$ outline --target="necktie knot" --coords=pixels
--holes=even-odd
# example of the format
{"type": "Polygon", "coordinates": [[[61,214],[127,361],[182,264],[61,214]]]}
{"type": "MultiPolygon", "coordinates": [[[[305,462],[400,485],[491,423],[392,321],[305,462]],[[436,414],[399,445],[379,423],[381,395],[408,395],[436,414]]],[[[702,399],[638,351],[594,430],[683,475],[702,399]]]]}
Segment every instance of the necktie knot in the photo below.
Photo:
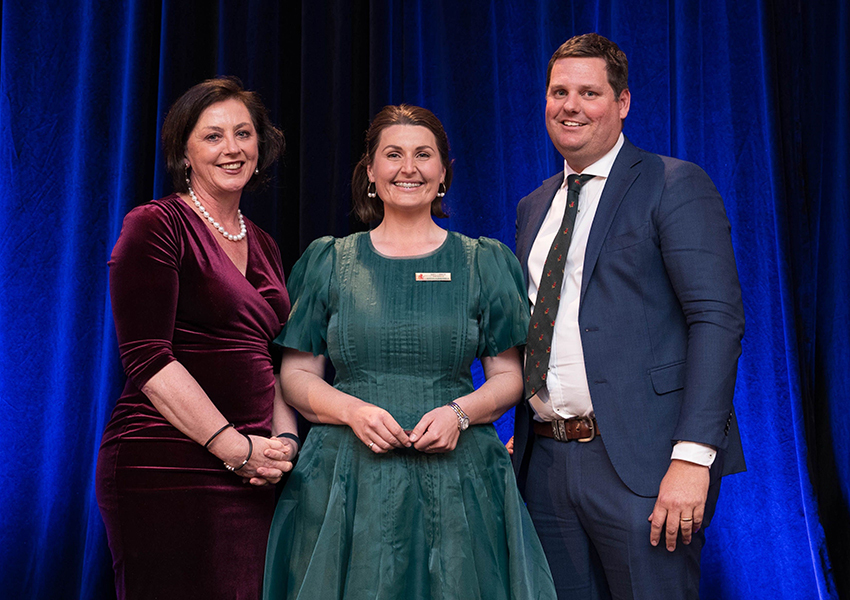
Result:
{"type": "Polygon", "coordinates": [[[568,177],[568,191],[578,193],[584,184],[596,176],[588,174],[580,175],[573,174],[568,177]]]}

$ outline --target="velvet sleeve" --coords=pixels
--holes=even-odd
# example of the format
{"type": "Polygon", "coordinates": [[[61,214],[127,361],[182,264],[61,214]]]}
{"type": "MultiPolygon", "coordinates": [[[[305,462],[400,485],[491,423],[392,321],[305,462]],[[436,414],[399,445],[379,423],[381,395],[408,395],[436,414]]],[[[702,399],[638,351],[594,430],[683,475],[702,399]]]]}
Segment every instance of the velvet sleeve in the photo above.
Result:
{"type": "Polygon", "coordinates": [[[524,344],[527,336],[529,317],[529,307],[521,267],[513,253],[499,241],[484,237],[478,239],[478,245],[475,258],[480,287],[479,330],[478,356],[495,356],[512,347],[524,344]]]}
{"type": "Polygon", "coordinates": [[[140,390],[155,374],[175,359],[172,350],[172,345],[179,288],[180,245],[175,234],[176,222],[160,207],[152,203],[133,209],[124,219],[122,230],[109,262],[111,302],[121,358],[126,374],[140,390]]]}
{"type": "Polygon", "coordinates": [[[285,347],[311,353],[316,356],[327,355],[327,332],[330,315],[329,308],[330,287],[334,269],[335,241],[333,237],[323,237],[312,242],[294,266],[287,283],[292,305],[291,312],[282,332],[276,339],[275,343],[285,347]]]}

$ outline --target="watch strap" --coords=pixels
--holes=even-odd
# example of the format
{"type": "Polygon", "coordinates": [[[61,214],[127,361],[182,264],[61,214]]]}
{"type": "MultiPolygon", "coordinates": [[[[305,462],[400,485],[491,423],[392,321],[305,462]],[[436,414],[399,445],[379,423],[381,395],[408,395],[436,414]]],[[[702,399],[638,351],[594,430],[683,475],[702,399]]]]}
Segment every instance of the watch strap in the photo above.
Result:
{"type": "Polygon", "coordinates": [[[455,402],[453,401],[447,404],[454,411],[457,416],[458,420],[458,427],[462,432],[465,428],[463,425],[465,420],[467,428],[469,424],[469,418],[460,406],[455,402]]]}

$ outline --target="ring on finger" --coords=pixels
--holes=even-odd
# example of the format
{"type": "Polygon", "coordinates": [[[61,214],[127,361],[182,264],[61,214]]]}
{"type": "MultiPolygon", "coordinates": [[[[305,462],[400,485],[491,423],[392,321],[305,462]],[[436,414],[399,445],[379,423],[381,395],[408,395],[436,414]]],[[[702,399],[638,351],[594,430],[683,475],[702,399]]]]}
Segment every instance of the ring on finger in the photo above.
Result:
{"type": "Polygon", "coordinates": [[[374,442],[370,442],[368,446],[369,449],[371,450],[373,447],[374,446],[374,442]]]}
{"type": "Polygon", "coordinates": [[[680,520],[682,522],[689,522],[693,521],[693,518],[691,517],[681,517],[680,520]]]}

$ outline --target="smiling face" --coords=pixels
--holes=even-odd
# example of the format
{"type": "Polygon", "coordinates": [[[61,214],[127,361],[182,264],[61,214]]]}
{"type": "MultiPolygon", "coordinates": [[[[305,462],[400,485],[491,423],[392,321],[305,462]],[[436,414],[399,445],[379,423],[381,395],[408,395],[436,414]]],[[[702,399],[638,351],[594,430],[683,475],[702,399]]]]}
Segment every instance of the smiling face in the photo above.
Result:
{"type": "Polygon", "coordinates": [[[606,154],[616,143],[622,128],[622,121],[628,114],[631,96],[626,88],[617,98],[607,78],[606,65],[604,58],[569,57],[556,60],[554,64],[547,93],[547,101],[545,114],[547,130],[553,143],[573,170],[580,172],[606,154]]]}
{"type": "Polygon", "coordinates": [[[220,200],[234,195],[239,196],[242,190],[254,174],[258,159],[258,138],[249,112],[244,103],[236,99],[229,99],[211,105],[202,112],[186,143],[186,158],[191,168],[191,183],[197,193],[220,200]]]}
{"type": "Polygon", "coordinates": [[[432,202],[436,197],[440,184],[445,180],[446,170],[442,163],[434,134],[425,126],[405,125],[393,125],[382,131],[373,161],[367,168],[367,175],[370,182],[374,182],[377,194],[383,202],[385,213],[389,210],[422,210],[430,212],[432,202]]]}

